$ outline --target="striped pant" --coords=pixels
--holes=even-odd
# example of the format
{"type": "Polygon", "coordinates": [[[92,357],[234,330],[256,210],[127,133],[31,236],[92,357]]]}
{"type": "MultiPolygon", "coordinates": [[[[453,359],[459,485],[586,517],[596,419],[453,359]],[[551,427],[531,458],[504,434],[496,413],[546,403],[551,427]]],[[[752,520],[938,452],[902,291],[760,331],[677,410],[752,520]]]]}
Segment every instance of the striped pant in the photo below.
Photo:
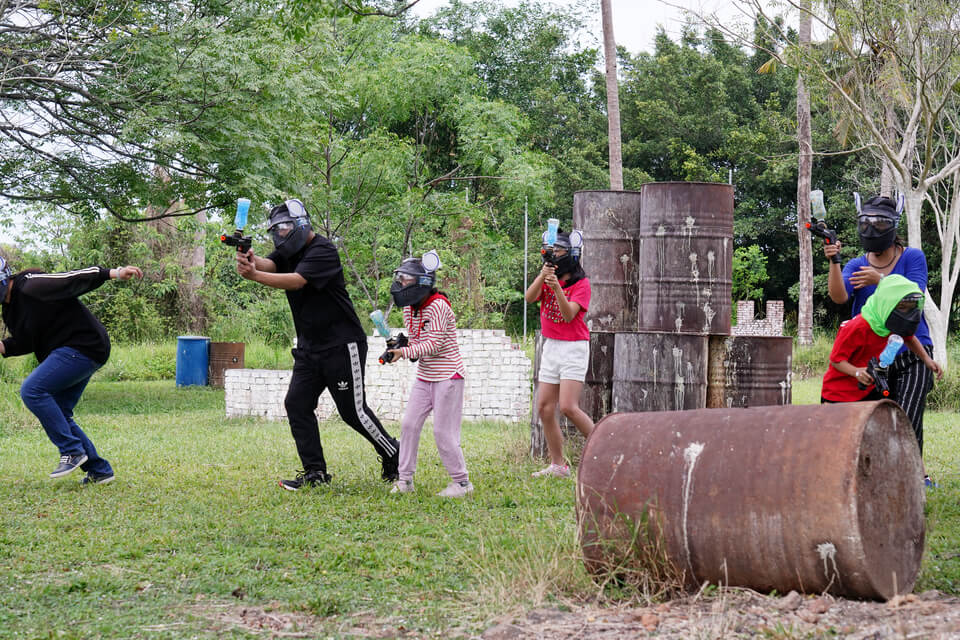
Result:
{"type": "MultiPolygon", "coordinates": [[[[932,389],[934,381],[934,375],[916,355],[908,350],[903,350],[889,367],[888,378],[892,398],[904,409],[912,424],[920,448],[921,456],[923,451],[923,418],[927,394],[932,389]]],[[[932,358],[932,347],[924,344],[924,348],[932,358]]]]}

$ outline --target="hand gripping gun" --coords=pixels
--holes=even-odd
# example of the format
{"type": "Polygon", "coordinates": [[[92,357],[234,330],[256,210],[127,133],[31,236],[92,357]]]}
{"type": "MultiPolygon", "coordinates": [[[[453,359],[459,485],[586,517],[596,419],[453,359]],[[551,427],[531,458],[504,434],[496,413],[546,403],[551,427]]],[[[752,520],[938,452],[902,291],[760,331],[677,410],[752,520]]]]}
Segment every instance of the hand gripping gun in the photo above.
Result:
{"type": "MultiPolygon", "coordinates": [[[[878,358],[872,357],[866,368],[867,375],[870,375],[876,388],[883,397],[889,397],[890,393],[888,378],[888,368],[880,364],[878,358]]],[[[869,385],[858,382],[858,389],[866,389],[869,385]]]]}
{"type": "Polygon", "coordinates": [[[386,339],[386,346],[387,348],[383,354],[379,356],[378,361],[381,364],[391,363],[394,357],[390,350],[401,348],[407,346],[409,342],[408,338],[402,332],[395,336],[391,336],[389,329],[386,324],[385,318],[383,312],[378,309],[370,313],[370,317],[378,333],[386,339]]]}

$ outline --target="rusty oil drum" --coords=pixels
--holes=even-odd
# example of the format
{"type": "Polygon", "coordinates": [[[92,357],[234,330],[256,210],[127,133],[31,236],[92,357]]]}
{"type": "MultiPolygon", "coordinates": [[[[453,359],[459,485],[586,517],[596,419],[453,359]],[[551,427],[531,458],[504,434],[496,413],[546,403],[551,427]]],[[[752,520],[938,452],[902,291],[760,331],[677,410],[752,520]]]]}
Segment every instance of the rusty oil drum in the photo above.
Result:
{"type": "Polygon", "coordinates": [[[718,183],[666,182],[645,184],[642,188],[640,239],[640,265],[638,283],[639,308],[637,329],[641,331],[729,335],[731,323],[731,306],[734,198],[732,185],[718,183]]]}
{"type": "Polygon", "coordinates": [[[613,358],[612,408],[614,412],[637,412],[703,409],[706,405],[708,362],[708,338],[704,336],[681,334],[641,332],[623,332],[615,334],[613,358]]]}
{"type": "Polygon", "coordinates": [[[709,336],[709,355],[707,397],[707,408],[724,408],[772,405],[789,405],[792,401],[792,338],[779,336],[709,336]]]}
{"type": "Polygon", "coordinates": [[[689,588],[707,582],[771,591],[827,592],[850,597],[885,599],[912,590],[921,562],[925,534],[922,465],[916,440],[907,415],[892,400],[873,402],[652,413],[612,414],[596,425],[584,448],[577,483],[577,504],[583,554],[588,571],[603,576],[613,567],[646,569],[640,549],[662,549],[664,557],[689,588]]]}
{"type": "Polygon", "coordinates": [[[211,342],[209,349],[208,380],[208,384],[213,387],[224,388],[224,373],[226,369],[244,368],[245,343],[239,342],[211,342]]]}
{"type": "Polygon", "coordinates": [[[637,330],[638,292],[639,239],[641,192],[625,191],[579,191],[574,194],[573,225],[584,234],[584,246],[581,262],[591,284],[591,301],[584,319],[591,331],[615,332],[637,330]]]}

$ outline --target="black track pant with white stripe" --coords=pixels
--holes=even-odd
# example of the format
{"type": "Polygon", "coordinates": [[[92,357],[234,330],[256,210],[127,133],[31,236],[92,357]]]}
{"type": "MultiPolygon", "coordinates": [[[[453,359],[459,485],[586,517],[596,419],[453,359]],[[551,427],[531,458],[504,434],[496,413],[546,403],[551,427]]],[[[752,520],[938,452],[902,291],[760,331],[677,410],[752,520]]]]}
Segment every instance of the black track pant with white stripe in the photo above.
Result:
{"type": "MultiPolygon", "coordinates": [[[[922,454],[923,448],[923,417],[925,409],[926,398],[934,383],[934,375],[916,355],[908,350],[899,354],[890,366],[888,373],[888,380],[891,392],[891,398],[897,402],[904,410],[910,419],[922,454]]],[[[932,356],[932,347],[924,345],[925,350],[932,356]]]]}
{"type": "Polygon", "coordinates": [[[364,385],[364,373],[367,348],[366,341],[349,343],[320,351],[293,349],[294,363],[292,376],[285,399],[285,406],[292,433],[304,471],[326,471],[326,464],[320,439],[316,410],[319,398],[324,389],[329,389],[339,414],[344,421],[373,445],[378,455],[388,458],[398,454],[399,442],[389,435],[366,403],[364,385]]]}

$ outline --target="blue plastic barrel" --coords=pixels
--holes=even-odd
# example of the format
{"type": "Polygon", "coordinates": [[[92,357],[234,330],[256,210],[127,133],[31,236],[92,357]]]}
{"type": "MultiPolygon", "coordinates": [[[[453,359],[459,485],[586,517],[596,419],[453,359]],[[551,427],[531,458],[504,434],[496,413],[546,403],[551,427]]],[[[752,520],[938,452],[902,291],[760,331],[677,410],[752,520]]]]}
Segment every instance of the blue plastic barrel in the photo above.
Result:
{"type": "Polygon", "coordinates": [[[178,336],[176,363],[176,386],[208,385],[209,348],[210,338],[202,336],[178,336]]]}

